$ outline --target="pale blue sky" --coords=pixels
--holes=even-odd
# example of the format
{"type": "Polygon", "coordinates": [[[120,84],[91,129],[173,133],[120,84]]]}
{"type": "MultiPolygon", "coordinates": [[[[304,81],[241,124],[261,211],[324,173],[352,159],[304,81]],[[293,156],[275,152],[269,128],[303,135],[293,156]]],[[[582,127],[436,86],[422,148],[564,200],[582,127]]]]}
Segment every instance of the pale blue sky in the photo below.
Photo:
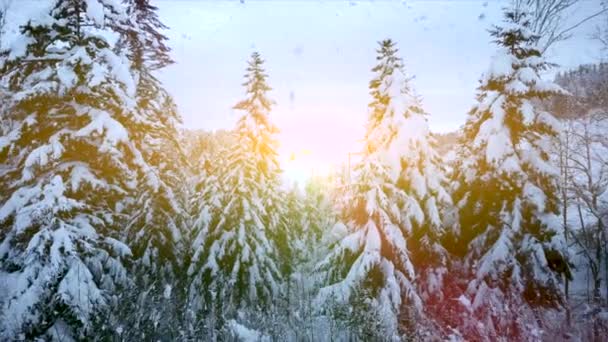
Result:
{"type": "MultiPolygon", "coordinates": [[[[186,128],[214,130],[232,128],[238,116],[231,108],[243,95],[242,78],[251,51],[258,50],[267,61],[270,85],[275,88],[271,95],[277,102],[271,117],[280,129],[281,157],[286,171],[309,173],[311,169],[320,171],[346,161],[348,153],[359,150],[358,140],[363,137],[369,99],[368,88],[378,40],[390,38],[396,41],[410,73],[416,76],[415,85],[424,102],[432,131],[440,132],[451,131],[462,125],[474,101],[479,77],[486,69],[495,50],[487,31],[491,24],[500,22],[502,8],[508,1],[460,0],[313,1],[223,0],[206,1],[182,0],[153,0],[160,8],[161,19],[171,28],[167,33],[176,63],[162,72],[161,79],[176,99],[186,128]],[[292,153],[300,156],[295,162],[285,162],[292,153]],[[304,156],[302,150],[311,152],[304,156]]],[[[550,59],[565,68],[601,60],[599,45],[588,37],[600,20],[594,20],[575,31],[572,38],[555,46],[548,54],[550,59]]],[[[13,0],[11,15],[15,24],[25,22],[38,1],[13,0]]],[[[579,6],[569,17],[572,22],[599,9],[599,0],[582,0],[579,6]]],[[[14,34],[19,30],[14,24],[7,34],[14,34]]]]}
{"type": "MultiPolygon", "coordinates": [[[[362,136],[369,96],[367,88],[374,62],[377,41],[389,37],[396,41],[409,71],[416,75],[415,86],[423,98],[432,130],[442,132],[456,129],[463,124],[467,113],[474,101],[478,78],[487,67],[494,49],[487,31],[491,24],[500,22],[503,1],[256,1],[157,1],[162,20],[172,28],[168,33],[177,63],[164,71],[161,78],[176,99],[187,127],[210,129],[231,128],[238,117],[230,108],[243,94],[241,83],[247,58],[252,51],[258,50],[267,61],[267,70],[277,105],[272,115],[274,120],[281,129],[282,155],[306,149],[311,150],[317,165],[344,161],[347,152],[357,149],[357,140],[362,136]]],[[[587,37],[595,23],[590,23],[568,41],[560,44],[550,51],[551,59],[565,67],[600,60],[599,46],[587,37]]],[[[599,1],[582,1],[573,17],[579,17],[596,9],[599,1]]]]}

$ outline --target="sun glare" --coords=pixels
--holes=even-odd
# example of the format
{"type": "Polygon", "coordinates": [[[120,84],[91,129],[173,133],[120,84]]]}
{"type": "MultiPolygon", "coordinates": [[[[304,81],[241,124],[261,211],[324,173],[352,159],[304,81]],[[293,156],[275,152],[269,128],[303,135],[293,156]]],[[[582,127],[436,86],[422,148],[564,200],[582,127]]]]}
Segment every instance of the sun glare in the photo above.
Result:
{"type": "Polygon", "coordinates": [[[335,166],[319,158],[320,153],[315,153],[310,149],[301,149],[281,154],[281,164],[285,177],[291,182],[296,183],[301,185],[314,175],[328,175],[335,167],[335,166]]]}
{"type": "Polygon", "coordinates": [[[298,113],[318,112],[323,113],[338,112],[342,109],[323,110],[315,105],[307,105],[294,112],[277,111],[276,116],[277,124],[281,129],[278,139],[280,143],[279,153],[281,166],[284,172],[284,176],[289,182],[304,183],[312,176],[326,176],[347,166],[349,160],[349,156],[360,151],[361,138],[364,134],[364,126],[366,115],[365,109],[356,113],[351,120],[343,121],[330,116],[294,115],[298,113]]]}

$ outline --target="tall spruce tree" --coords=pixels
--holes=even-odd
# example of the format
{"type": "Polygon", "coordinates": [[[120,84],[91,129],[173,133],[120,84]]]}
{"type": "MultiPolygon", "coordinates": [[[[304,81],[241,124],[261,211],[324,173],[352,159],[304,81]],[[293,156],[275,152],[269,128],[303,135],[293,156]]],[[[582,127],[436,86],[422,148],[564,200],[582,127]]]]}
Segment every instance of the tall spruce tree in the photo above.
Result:
{"type": "MultiPolygon", "coordinates": [[[[158,181],[155,188],[141,188],[138,194],[137,203],[141,210],[136,211],[132,217],[129,227],[129,244],[133,246],[134,256],[142,268],[143,272],[155,271],[152,278],[159,280],[161,286],[167,282],[174,281],[182,266],[185,248],[184,234],[187,226],[187,197],[188,163],[180,144],[181,138],[177,127],[182,122],[172,98],[155,76],[154,72],[172,63],[166,37],[160,31],[168,28],[158,19],[156,7],[151,5],[148,0],[126,0],[125,4],[131,25],[122,34],[121,46],[128,54],[131,64],[131,71],[136,82],[136,109],[142,119],[138,124],[137,140],[143,153],[143,158],[153,167],[149,170],[158,181]]],[[[147,173],[140,177],[150,177],[147,173]]]]}
{"type": "Polygon", "coordinates": [[[122,293],[122,300],[136,303],[127,309],[122,305],[113,308],[113,319],[120,325],[127,325],[132,328],[122,334],[122,338],[141,338],[153,336],[170,339],[177,339],[180,319],[177,314],[185,303],[185,266],[188,262],[187,243],[187,231],[189,224],[187,205],[189,191],[187,187],[189,164],[181,147],[181,137],[178,129],[181,119],[171,96],[156,77],[156,72],[172,63],[167,38],[160,32],[168,28],[158,19],[157,8],[145,0],[125,0],[124,5],[129,23],[120,33],[118,48],[126,54],[130,63],[130,71],[135,82],[136,90],[134,95],[135,107],[139,119],[135,130],[131,133],[143,159],[149,167],[146,172],[137,174],[141,182],[154,178],[152,186],[137,187],[134,205],[138,209],[131,211],[126,230],[126,242],[132,249],[134,262],[131,268],[134,280],[133,288],[122,293]]]}
{"type": "MultiPolygon", "coordinates": [[[[436,149],[436,141],[430,131],[427,119],[428,115],[422,107],[422,101],[413,87],[413,78],[407,75],[403,62],[397,55],[397,50],[392,42],[386,41],[382,44],[380,62],[373,70],[377,74],[370,84],[373,100],[369,107],[376,117],[383,117],[383,122],[375,124],[387,126],[389,130],[376,130],[382,134],[388,134],[391,143],[387,150],[388,155],[392,158],[394,172],[397,173],[395,185],[409,196],[401,208],[408,249],[408,253],[416,273],[416,285],[425,305],[425,310],[432,314],[434,310],[428,310],[445,300],[441,290],[444,279],[448,272],[449,256],[441,241],[445,226],[453,223],[455,215],[451,197],[447,190],[448,182],[445,169],[436,149]]],[[[402,317],[404,325],[412,318],[402,317]]],[[[383,141],[387,139],[381,137],[373,140],[383,141]]]]}
{"type": "Polygon", "coordinates": [[[304,262],[314,262],[316,256],[320,251],[319,249],[324,233],[330,229],[337,221],[335,207],[330,198],[334,185],[328,177],[314,176],[307,180],[304,186],[304,190],[302,202],[300,206],[302,211],[301,235],[298,242],[299,246],[297,249],[301,251],[301,255],[304,262]]]}
{"type": "Polygon", "coordinates": [[[271,89],[267,83],[262,59],[257,52],[252,54],[245,78],[246,98],[235,105],[235,109],[245,112],[238,122],[234,132],[237,142],[227,154],[219,176],[221,209],[214,212],[211,216],[204,242],[195,253],[198,262],[191,267],[190,272],[195,278],[192,283],[200,286],[199,291],[204,294],[204,306],[208,312],[216,312],[220,319],[234,317],[235,310],[241,308],[268,308],[281,289],[282,276],[278,242],[284,234],[285,225],[282,216],[286,211],[284,204],[284,195],[280,189],[280,170],[277,157],[277,141],[274,136],[279,131],[270,120],[269,115],[273,101],[266,96],[271,89]]]}
{"type": "Polygon", "coordinates": [[[187,314],[193,323],[190,329],[193,334],[204,333],[204,327],[215,327],[217,321],[215,316],[219,315],[216,308],[212,307],[208,300],[209,293],[205,290],[209,279],[202,276],[201,269],[205,263],[207,240],[210,227],[217,223],[222,211],[223,192],[219,180],[221,173],[224,169],[222,155],[225,151],[224,147],[220,147],[215,151],[209,151],[209,147],[202,153],[200,162],[196,164],[193,178],[194,188],[190,205],[192,227],[190,233],[190,253],[191,257],[187,271],[188,281],[188,301],[187,314]]]}
{"type": "Polygon", "coordinates": [[[550,66],[542,56],[537,45],[538,37],[530,31],[530,23],[526,13],[516,10],[506,9],[504,24],[490,31],[499,49],[488,72],[482,77],[478,98],[479,103],[471,111],[465,127],[457,174],[459,187],[454,196],[460,208],[460,229],[455,232],[456,240],[447,239],[452,252],[463,257],[465,270],[470,272],[462,277],[470,279],[466,293],[472,304],[470,308],[478,321],[483,322],[483,330],[475,324],[464,329],[469,338],[480,339],[513,338],[523,340],[539,338],[538,323],[542,324],[542,315],[537,308],[559,308],[563,301],[560,285],[560,272],[570,273],[563,252],[557,188],[558,171],[549,162],[550,141],[557,133],[560,124],[550,114],[539,110],[535,103],[561,91],[557,85],[542,80],[539,74],[550,66]]]}
{"type": "Polygon", "coordinates": [[[422,295],[426,298],[441,294],[439,288],[443,276],[447,271],[446,267],[448,255],[440,240],[443,235],[444,220],[453,221],[453,213],[450,195],[447,190],[447,180],[444,168],[436,150],[436,141],[430,131],[427,119],[428,115],[422,107],[422,101],[413,87],[413,78],[407,75],[402,59],[397,56],[398,51],[391,40],[383,42],[380,52],[379,63],[373,70],[377,75],[369,85],[373,99],[369,106],[373,116],[372,125],[384,125],[388,129],[374,129],[367,140],[390,142],[386,152],[394,165],[392,167],[397,187],[408,195],[408,199],[401,209],[404,216],[403,222],[407,235],[409,254],[418,275],[417,280],[422,295]],[[378,133],[382,136],[373,136],[378,133]]]}
{"type": "Polygon", "coordinates": [[[23,338],[63,339],[88,337],[94,323],[107,305],[116,299],[117,290],[130,282],[124,262],[132,253],[122,241],[126,218],[133,209],[135,188],[154,185],[157,179],[151,174],[143,184],[138,174],[148,174],[150,170],[135,139],[139,124],[143,119],[135,109],[136,84],[129,70],[129,63],[125,54],[117,51],[109,38],[112,34],[129,29],[128,18],[122,7],[109,0],[55,0],[50,3],[50,8],[21,28],[21,35],[11,51],[2,51],[0,76],[10,95],[8,118],[13,124],[10,131],[5,133],[0,151],[0,184],[8,196],[0,208],[0,275],[3,284],[9,284],[0,314],[0,335],[2,339],[23,338]]]}
{"type": "Polygon", "coordinates": [[[129,42],[129,53],[134,69],[139,70],[153,71],[162,69],[174,63],[174,61],[171,56],[171,48],[167,45],[168,37],[161,32],[169,28],[159,19],[157,12],[158,8],[150,3],[150,0],[124,0],[130,20],[138,27],[138,30],[128,30],[123,33],[127,36],[123,37],[129,42]]]}
{"type": "MultiPolygon", "coordinates": [[[[418,100],[413,94],[402,61],[392,40],[380,41],[377,58],[378,64],[372,70],[375,75],[369,86],[372,99],[369,113],[362,160],[355,168],[354,181],[349,187],[344,213],[348,234],[334,245],[330,254],[319,266],[328,272],[328,285],[321,290],[319,300],[345,300],[354,305],[361,301],[360,296],[370,296],[362,309],[379,315],[380,322],[374,323],[373,329],[375,338],[399,339],[404,332],[411,337],[419,333],[414,320],[422,314],[422,304],[414,282],[415,275],[406,241],[414,229],[423,225],[427,219],[425,215],[431,215],[430,222],[440,225],[439,221],[432,221],[439,215],[436,207],[420,201],[434,195],[431,191],[441,191],[441,201],[445,200],[445,193],[440,188],[439,175],[436,181],[426,176],[427,168],[434,166],[425,158],[433,158],[428,140],[428,127],[418,100]]],[[[360,338],[372,338],[363,330],[360,338]]]]}

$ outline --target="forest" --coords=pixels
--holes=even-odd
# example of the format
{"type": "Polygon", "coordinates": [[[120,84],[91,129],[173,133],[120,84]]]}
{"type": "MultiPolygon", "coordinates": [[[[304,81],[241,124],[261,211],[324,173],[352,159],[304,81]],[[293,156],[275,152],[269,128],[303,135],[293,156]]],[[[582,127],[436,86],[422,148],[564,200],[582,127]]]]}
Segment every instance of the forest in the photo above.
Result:
{"type": "MultiPolygon", "coordinates": [[[[21,12],[22,1],[0,0],[0,341],[606,341],[608,335],[608,64],[604,60],[557,72],[546,51],[551,46],[569,38],[572,28],[562,26],[563,17],[579,0],[506,0],[501,21],[491,24],[486,39],[495,51],[479,81],[472,106],[459,130],[441,134],[430,131],[426,107],[407,63],[409,53],[395,40],[380,36],[369,73],[367,118],[360,157],[351,166],[310,177],[302,184],[286,183],[278,154],[280,128],[274,123],[272,78],[262,50],[243,57],[242,97],[232,108],[240,114],[233,129],[210,131],[185,128],[176,102],[157,74],[175,62],[158,8],[152,0],[42,0],[43,6],[23,22],[12,22],[11,11],[21,12]],[[19,29],[8,35],[10,25],[19,29]]],[[[608,4],[603,3],[595,16],[602,19],[593,37],[608,53],[608,4]]]]}

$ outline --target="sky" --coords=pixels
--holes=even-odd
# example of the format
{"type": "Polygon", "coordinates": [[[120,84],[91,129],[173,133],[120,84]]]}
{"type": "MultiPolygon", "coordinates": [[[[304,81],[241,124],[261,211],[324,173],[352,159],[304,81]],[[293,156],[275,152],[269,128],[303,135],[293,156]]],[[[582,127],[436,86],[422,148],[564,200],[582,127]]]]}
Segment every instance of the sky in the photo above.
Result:
{"type": "MultiPolygon", "coordinates": [[[[424,107],[429,114],[430,129],[436,132],[447,132],[459,128],[464,122],[468,111],[474,103],[478,79],[487,67],[495,48],[487,31],[492,24],[500,22],[504,1],[265,1],[170,1],[156,0],[161,18],[171,28],[167,33],[177,63],[163,71],[161,78],[176,100],[187,128],[212,130],[232,128],[240,114],[230,108],[245,95],[242,83],[248,56],[254,51],[259,51],[265,59],[270,85],[274,88],[270,95],[277,103],[271,115],[281,132],[279,136],[281,160],[288,172],[297,173],[323,172],[335,165],[346,161],[350,152],[357,152],[363,135],[369,100],[368,88],[378,40],[390,38],[396,41],[409,73],[415,76],[414,85],[423,99],[424,107]]],[[[588,37],[597,20],[577,30],[572,38],[549,51],[550,60],[565,68],[600,60],[601,52],[597,44],[588,37]]],[[[598,1],[583,1],[572,15],[572,20],[596,10],[598,1]]]]}
{"type": "MultiPolygon", "coordinates": [[[[270,116],[279,128],[280,158],[287,175],[294,179],[302,179],[313,173],[325,173],[336,166],[347,162],[349,154],[359,152],[369,102],[368,85],[373,75],[371,69],[374,65],[379,40],[390,38],[396,42],[409,73],[415,76],[413,83],[429,116],[430,129],[435,132],[454,131],[465,122],[466,114],[474,103],[478,79],[487,68],[495,48],[487,31],[492,25],[501,22],[501,9],[508,1],[463,0],[361,1],[333,0],[329,1],[277,0],[150,0],[159,7],[160,19],[170,27],[166,32],[176,63],[162,71],[159,77],[176,100],[185,128],[212,130],[233,128],[240,114],[231,107],[245,96],[242,84],[248,58],[253,51],[259,51],[265,60],[270,85],[274,88],[270,95],[277,103],[270,116]]],[[[588,38],[600,20],[593,20],[575,31],[572,38],[557,45],[548,52],[549,59],[561,66],[556,70],[570,68],[580,64],[601,61],[602,52],[598,43],[588,38]]],[[[599,9],[599,0],[581,0],[579,5],[568,17],[572,23],[599,9]]],[[[18,22],[25,20],[37,1],[13,0],[11,16],[23,16],[18,22]]]]}

